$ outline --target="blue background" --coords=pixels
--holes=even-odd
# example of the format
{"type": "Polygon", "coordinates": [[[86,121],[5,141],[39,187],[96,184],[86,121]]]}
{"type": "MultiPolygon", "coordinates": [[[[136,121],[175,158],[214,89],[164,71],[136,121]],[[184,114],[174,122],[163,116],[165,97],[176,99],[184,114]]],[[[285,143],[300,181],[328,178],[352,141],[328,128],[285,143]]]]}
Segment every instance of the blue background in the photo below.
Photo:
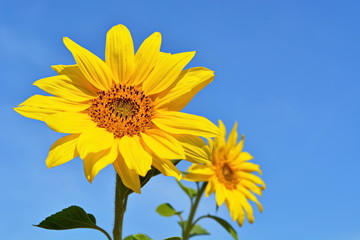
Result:
{"type": "MultiPolygon", "coordinates": [[[[44,123],[22,117],[11,109],[27,98],[43,92],[31,84],[36,80],[54,74],[49,65],[74,63],[71,55],[62,44],[62,37],[67,36],[103,58],[106,33],[113,25],[125,24],[132,33],[136,47],[152,32],[158,31],[163,34],[162,51],[173,53],[196,50],[197,54],[189,66],[206,66],[216,72],[215,80],[195,97],[183,111],[205,116],[215,122],[221,118],[229,128],[238,120],[239,131],[247,136],[245,149],[255,156],[255,162],[261,165],[268,188],[260,199],[264,206],[264,212],[255,214],[256,219],[253,225],[247,223],[241,228],[233,224],[242,240],[274,239],[279,240],[356,240],[360,239],[360,179],[359,175],[360,163],[359,139],[360,133],[360,2],[347,0],[331,1],[302,0],[296,1],[280,0],[196,1],[192,0],[142,1],[10,1],[0,0],[0,64],[1,68],[0,135],[1,156],[0,237],[9,240],[105,239],[100,232],[90,230],[51,231],[33,227],[47,216],[72,204],[79,205],[96,216],[100,226],[112,232],[114,185],[114,172],[111,166],[104,169],[90,185],[83,175],[82,161],[78,158],[64,165],[51,169],[46,169],[45,160],[49,146],[62,135],[50,130],[44,123]]],[[[167,201],[179,210],[188,208],[187,199],[177,187],[174,179],[160,176],[153,179],[143,190],[143,195],[131,195],[124,228],[124,235],[145,232],[157,240],[181,234],[175,218],[164,218],[155,213],[156,206],[167,201]]],[[[232,239],[222,228],[210,220],[203,220],[202,225],[213,235],[195,238],[199,240],[212,239],[232,239]]],[[[214,197],[202,200],[199,213],[214,213],[214,197]]],[[[227,210],[223,205],[217,214],[230,221],[227,210]]],[[[180,168],[184,170],[190,165],[182,162],[180,168]]]]}

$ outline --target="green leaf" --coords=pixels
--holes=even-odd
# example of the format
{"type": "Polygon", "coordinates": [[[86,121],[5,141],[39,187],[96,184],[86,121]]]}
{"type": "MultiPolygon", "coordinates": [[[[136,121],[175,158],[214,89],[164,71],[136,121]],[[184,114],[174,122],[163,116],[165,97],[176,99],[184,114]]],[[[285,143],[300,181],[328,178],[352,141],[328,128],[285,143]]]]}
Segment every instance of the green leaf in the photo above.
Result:
{"type": "Polygon", "coordinates": [[[209,231],[208,233],[207,230],[206,230],[199,225],[194,225],[191,230],[190,233],[190,237],[200,235],[209,235],[209,231]]]}
{"type": "Polygon", "coordinates": [[[153,240],[150,237],[144,234],[133,234],[135,235],[130,235],[125,238],[124,240],[153,240]]]}
{"type": "Polygon", "coordinates": [[[182,238],[180,237],[172,237],[164,239],[165,240],[182,240],[182,238]]]}
{"type": "Polygon", "coordinates": [[[197,192],[196,190],[188,187],[183,184],[179,181],[177,181],[178,184],[181,188],[191,199],[196,196],[197,192]]]}
{"type": "Polygon", "coordinates": [[[164,204],[159,205],[156,210],[156,212],[162,216],[167,217],[173,216],[174,215],[179,214],[179,212],[175,212],[177,211],[168,203],[164,203],[164,204]]]}
{"type": "Polygon", "coordinates": [[[99,230],[103,233],[108,237],[109,235],[102,229],[96,225],[96,221],[95,217],[91,214],[86,213],[81,207],[77,206],[71,206],[60,211],[48,217],[39,224],[34,226],[47,229],[54,230],[64,230],[80,228],[87,228],[99,230]]]}
{"type": "MultiPolygon", "coordinates": [[[[189,237],[200,235],[209,235],[210,233],[199,225],[194,225],[190,231],[189,237]]],[[[187,225],[187,221],[179,221],[178,223],[184,231],[186,229],[187,225]]]]}
{"type": "Polygon", "coordinates": [[[238,236],[235,230],[228,222],[223,219],[216,216],[211,215],[207,215],[203,217],[207,217],[213,219],[219,223],[233,238],[234,240],[238,240],[238,236]]]}

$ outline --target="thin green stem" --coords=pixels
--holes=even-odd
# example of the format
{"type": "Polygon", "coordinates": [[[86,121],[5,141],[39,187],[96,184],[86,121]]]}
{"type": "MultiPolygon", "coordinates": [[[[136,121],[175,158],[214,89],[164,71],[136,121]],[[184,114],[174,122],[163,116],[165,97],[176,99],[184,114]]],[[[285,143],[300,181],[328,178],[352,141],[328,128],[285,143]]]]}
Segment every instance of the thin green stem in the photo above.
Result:
{"type": "Polygon", "coordinates": [[[116,181],[115,202],[115,216],[114,220],[113,239],[116,240],[122,240],[122,231],[124,214],[126,210],[126,208],[128,196],[131,192],[128,188],[125,187],[120,177],[116,173],[116,181]]]}
{"type": "Polygon", "coordinates": [[[205,190],[207,183],[208,182],[204,182],[199,190],[198,190],[194,203],[191,204],[191,208],[189,216],[187,221],[186,224],[185,230],[182,234],[183,240],[189,240],[190,236],[190,231],[192,230],[194,223],[193,225],[193,220],[199,203],[202,196],[205,190]]]}
{"type": "Polygon", "coordinates": [[[112,240],[111,236],[103,229],[99,227],[97,229],[106,235],[106,236],[108,240],[112,240]]]}

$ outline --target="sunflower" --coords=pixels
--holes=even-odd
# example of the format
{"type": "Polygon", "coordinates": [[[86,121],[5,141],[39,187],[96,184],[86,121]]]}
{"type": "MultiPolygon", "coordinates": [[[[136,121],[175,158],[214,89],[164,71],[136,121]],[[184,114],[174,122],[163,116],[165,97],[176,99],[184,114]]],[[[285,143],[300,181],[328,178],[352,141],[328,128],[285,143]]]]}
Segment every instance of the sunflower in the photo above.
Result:
{"type": "Polygon", "coordinates": [[[219,135],[219,129],[205,117],[179,112],[199,90],[211,82],[214,76],[213,71],[203,67],[198,67],[182,70],[194,56],[196,52],[186,52],[174,54],[160,52],[161,34],[156,32],[149,36],[141,45],[135,54],[131,34],[124,25],[116,25],[109,30],[106,37],[105,61],[66,37],[62,40],[75,59],[76,65],[56,65],[52,67],[59,75],[37,80],[34,85],[54,96],[34,95],[14,109],[23,116],[43,121],[52,129],[58,132],[68,134],[56,141],[49,151],[46,163],[49,168],[63,164],[79,156],[83,160],[85,177],[91,182],[101,169],[112,164],[126,186],[136,192],[140,193],[139,175],[144,177],[152,166],[165,175],[181,179],[181,174],[170,159],[186,159],[193,162],[207,162],[204,151],[195,144],[202,141],[200,137],[211,137],[219,135]]]}
{"type": "Polygon", "coordinates": [[[193,164],[188,170],[188,174],[185,175],[184,179],[189,181],[204,182],[208,182],[205,191],[206,198],[215,191],[216,202],[219,207],[225,202],[233,221],[237,221],[240,226],[243,224],[246,214],[249,222],[253,223],[254,219],[253,210],[248,200],[250,200],[256,203],[260,212],[264,209],[253,193],[260,195],[265,188],[265,184],[261,178],[253,174],[253,172],[261,173],[259,165],[249,162],[253,158],[248,152],[243,152],[244,140],[244,135],[239,143],[236,143],[238,135],[237,130],[237,124],[235,124],[226,142],[226,130],[222,121],[219,121],[221,135],[213,140],[209,139],[209,158],[211,161],[203,165],[197,164],[193,164]]]}

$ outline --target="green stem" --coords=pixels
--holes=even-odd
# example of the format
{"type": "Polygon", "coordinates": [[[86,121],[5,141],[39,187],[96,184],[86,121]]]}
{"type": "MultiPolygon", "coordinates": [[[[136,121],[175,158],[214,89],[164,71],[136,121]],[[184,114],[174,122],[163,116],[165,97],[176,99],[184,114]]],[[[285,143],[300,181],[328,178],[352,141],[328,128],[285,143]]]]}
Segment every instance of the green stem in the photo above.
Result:
{"type": "Polygon", "coordinates": [[[202,196],[205,190],[207,183],[208,182],[204,182],[201,187],[197,193],[195,200],[193,204],[191,204],[191,209],[186,225],[185,230],[182,235],[183,236],[183,240],[189,240],[190,236],[190,231],[192,230],[194,223],[193,225],[193,220],[199,203],[202,196]]]}
{"type": "Polygon", "coordinates": [[[97,229],[106,235],[106,236],[108,240],[112,240],[111,236],[104,230],[102,228],[98,227],[97,229]]]}
{"type": "Polygon", "coordinates": [[[128,196],[131,192],[128,188],[126,188],[117,173],[116,175],[116,181],[115,202],[115,217],[114,221],[113,238],[115,240],[122,240],[122,231],[124,214],[126,210],[126,208],[128,196]]]}

